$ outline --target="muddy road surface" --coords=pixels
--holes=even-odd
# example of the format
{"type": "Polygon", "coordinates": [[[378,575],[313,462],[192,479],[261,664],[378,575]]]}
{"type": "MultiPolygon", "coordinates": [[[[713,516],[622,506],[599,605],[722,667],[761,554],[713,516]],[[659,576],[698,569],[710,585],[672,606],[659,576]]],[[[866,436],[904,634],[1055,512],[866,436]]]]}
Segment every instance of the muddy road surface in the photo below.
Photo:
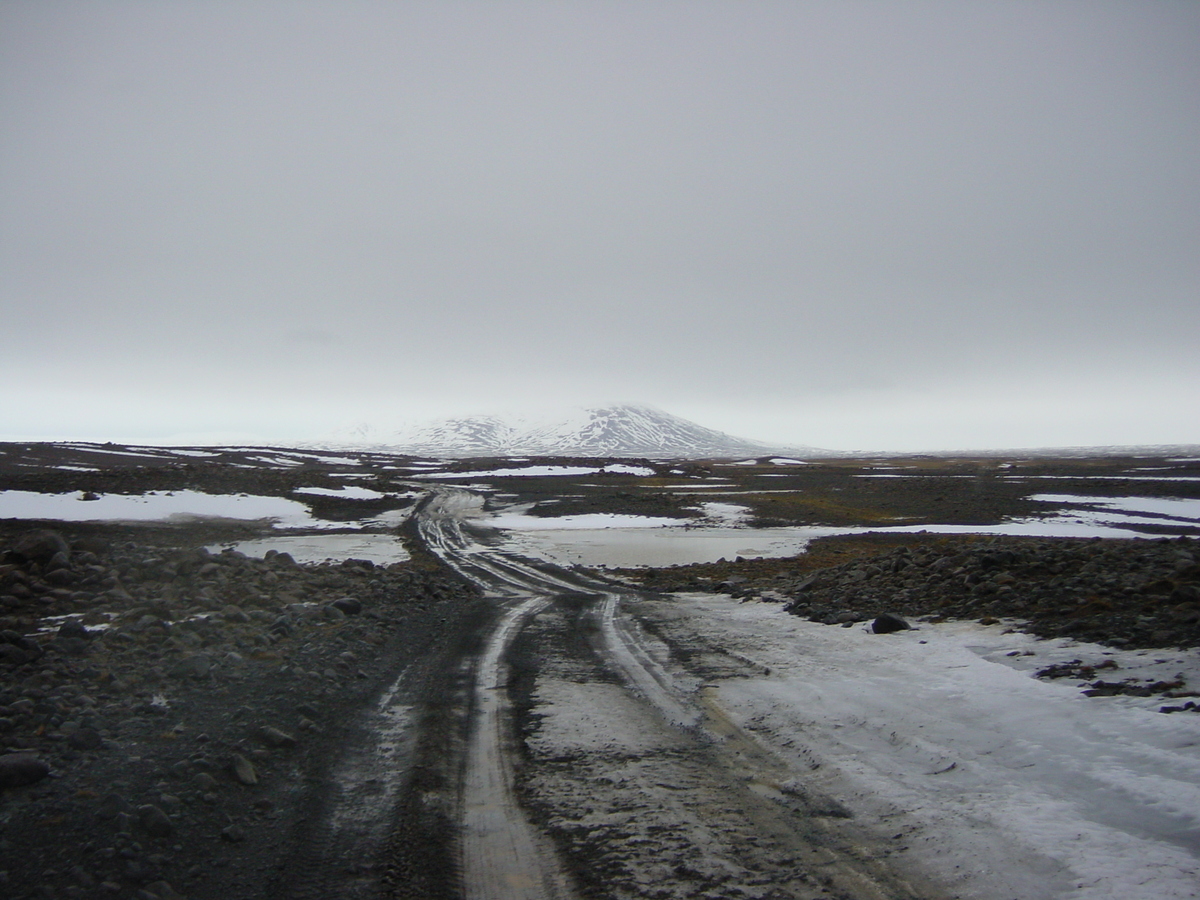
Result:
{"type": "MultiPolygon", "coordinates": [[[[494,550],[472,536],[469,523],[482,501],[470,491],[440,487],[418,513],[418,532],[431,551],[483,590],[497,610],[472,653],[457,661],[457,702],[441,707],[446,716],[460,717],[457,740],[444,740],[444,779],[454,784],[452,803],[446,789],[421,802],[442,809],[441,833],[451,836],[452,875],[442,890],[471,900],[591,897],[909,898],[938,896],[929,886],[915,884],[890,867],[884,843],[860,828],[834,800],[806,791],[803,772],[795,772],[725,717],[706,681],[723,670],[733,678],[751,663],[713,649],[688,661],[677,658],[653,633],[654,622],[641,622],[627,610],[639,600],[629,589],[494,550]]],[[[387,783],[388,754],[373,754],[382,769],[375,778],[387,783]]],[[[426,718],[425,726],[448,737],[455,728],[426,718]]],[[[394,896],[409,895],[402,878],[389,887],[394,896]]],[[[417,809],[410,796],[401,806],[417,809]]]]}

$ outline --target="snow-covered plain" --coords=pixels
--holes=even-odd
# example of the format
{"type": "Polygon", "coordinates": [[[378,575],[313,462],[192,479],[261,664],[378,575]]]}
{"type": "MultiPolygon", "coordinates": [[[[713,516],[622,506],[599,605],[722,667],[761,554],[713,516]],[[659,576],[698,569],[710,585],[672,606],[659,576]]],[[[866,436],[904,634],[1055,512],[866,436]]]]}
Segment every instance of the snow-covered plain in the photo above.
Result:
{"type": "Polygon", "coordinates": [[[1122,696],[1089,699],[1080,692],[1080,681],[1036,679],[1033,672],[1054,662],[1114,660],[1120,668],[1108,678],[1184,679],[1200,685],[1200,650],[1125,651],[1062,640],[1041,641],[1020,632],[966,622],[921,625],[917,630],[888,635],[812,623],[784,613],[779,606],[704,595],[677,595],[670,616],[686,618],[686,628],[770,674],[721,680],[708,687],[731,718],[804,774],[800,782],[834,797],[854,813],[856,820],[883,826],[896,847],[892,859],[950,887],[956,897],[992,900],[1177,900],[1200,896],[1200,714],[1163,714],[1157,707],[1182,701],[1122,696]]]}

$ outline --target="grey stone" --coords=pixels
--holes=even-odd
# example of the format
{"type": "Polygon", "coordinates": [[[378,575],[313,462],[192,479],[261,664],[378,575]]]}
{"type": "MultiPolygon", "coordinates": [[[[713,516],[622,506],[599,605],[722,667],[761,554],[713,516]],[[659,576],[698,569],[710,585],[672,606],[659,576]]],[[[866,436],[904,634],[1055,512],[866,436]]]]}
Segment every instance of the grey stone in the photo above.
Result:
{"type": "Polygon", "coordinates": [[[147,805],[139,808],[139,823],[146,832],[154,837],[170,837],[174,832],[174,826],[170,819],[158,806],[147,805]]]}
{"type": "Polygon", "coordinates": [[[36,531],[24,535],[11,545],[8,552],[24,560],[33,562],[46,563],[59,553],[66,554],[69,559],[70,547],[59,533],[51,531],[36,531]]]}
{"type": "Polygon", "coordinates": [[[10,753],[0,757],[0,788],[8,788],[19,787],[35,783],[47,777],[51,771],[49,765],[32,754],[24,753],[10,753]]]}
{"type": "Polygon", "coordinates": [[[234,754],[230,763],[230,769],[236,780],[245,785],[253,785],[258,783],[258,776],[255,768],[251,762],[243,756],[239,754],[234,754]]]}
{"type": "Polygon", "coordinates": [[[361,601],[353,597],[342,597],[332,601],[332,605],[347,615],[355,615],[361,613],[363,608],[361,601]]]}
{"type": "Polygon", "coordinates": [[[273,747],[280,747],[288,748],[296,746],[296,738],[293,736],[271,726],[263,726],[259,729],[259,733],[265,743],[273,747]]]}
{"type": "Polygon", "coordinates": [[[147,893],[158,900],[188,900],[185,896],[178,893],[169,882],[163,881],[157,881],[146,885],[141,893],[147,893]]]}
{"type": "Polygon", "coordinates": [[[126,813],[131,809],[130,805],[124,797],[117,793],[111,793],[102,798],[97,813],[102,819],[111,819],[116,818],[119,814],[126,813]]]}
{"type": "Polygon", "coordinates": [[[180,659],[169,672],[173,677],[182,678],[203,679],[210,676],[212,665],[211,660],[203,654],[197,654],[180,659]]]}
{"type": "Polygon", "coordinates": [[[90,727],[81,727],[73,732],[68,739],[68,744],[73,748],[79,750],[93,751],[101,749],[104,743],[104,739],[97,729],[90,727]]]}

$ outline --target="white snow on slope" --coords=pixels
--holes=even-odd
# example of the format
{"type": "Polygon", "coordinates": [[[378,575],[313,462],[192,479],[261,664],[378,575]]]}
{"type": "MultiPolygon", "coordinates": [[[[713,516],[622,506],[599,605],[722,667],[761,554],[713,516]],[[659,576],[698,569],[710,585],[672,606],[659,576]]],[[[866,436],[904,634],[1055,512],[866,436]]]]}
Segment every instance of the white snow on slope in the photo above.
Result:
{"type": "Polygon", "coordinates": [[[366,445],[421,456],[451,457],[510,456],[613,456],[662,458],[719,457],[750,454],[765,455],[782,451],[821,455],[825,452],[803,447],[781,448],[735,437],[642,404],[613,404],[602,407],[568,409],[560,413],[536,417],[488,414],[444,419],[387,433],[370,427],[356,427],[329,438],[333,444],[366,445]]]}
{"type": "Polygon", "coordinates": [[[881,823],[895,838],[895,862],[911,865],[951,887],[959,897],[986,900],[1178,900],[1200,896],[1200,714],[1156,712],[1158,706],[1182,701],[1129,697],[1087,698],[1077,682],[1036,680],[1031,670],[1055,661],[1115,659],[1122,668],[1103,677],[1184,678],[1200,686],[1200,651],[1117,651],[1097,645],[1050,641],[965,622],[939,624],[891,635],[819,625],[788,615],[774,605],[737,602],[708,595],[677,595],[693,627],[721,646],[769,669],[769,675],[720,681],[717,700],[733,717],[806,775],[801,780],[841,800],[863,823],[881,823]]]}

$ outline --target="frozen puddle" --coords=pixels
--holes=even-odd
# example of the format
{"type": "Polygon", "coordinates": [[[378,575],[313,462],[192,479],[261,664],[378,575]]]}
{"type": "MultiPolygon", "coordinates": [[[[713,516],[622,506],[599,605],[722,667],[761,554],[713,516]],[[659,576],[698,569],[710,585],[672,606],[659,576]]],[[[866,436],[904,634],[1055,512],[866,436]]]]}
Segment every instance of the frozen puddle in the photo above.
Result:
{"type": "Polygon", "coordinates": [[[66,521],[153,521],[187,517],[205,517],[248,520],[274,519],[278,525],[290,527],[321,527],[321,521],[314,519],[305,504],[284,498],[240,494],[234,495],[217,495],[186,490],[173,492],[153,491],[137,495],[103,494],[92,500],[84,500],[81,493],[52,494],[24,491],[0,491],[0,518],[51,519],[66,521]]]}
{"type": "Polygon", "coordinates": [[[842,801],[863,823],[877,823],[894,837],[896,861],[913,865],[965,897],[1040,900],[1178,900],[1196,897],[1200,888],[1200,714],[1159,714],[1157,707],[1172,700],[1125,697],[1087,698],[1076,681],[1034,679],[1031,669],[1073,659],[1094,663],[1114,659],[1121,677],[1185,676],[1190,686],[1200,685],[1200,651],[1118,651],[1097,645],[1045,640],[962,621],[887,636],[815,624],[783,613],[780,607],[701,595],[676,595],[671,614],[682,633],[698,633],[710,644],[758,664],[768,675],[722,679],[713,688],[718,703],[737,724],[751,730],[814,787],[842,801]]]}
{"type": "Polygon", "coordinates": [[[400,541],[393,535],[356,533],[350,534],[283,535],[276,537],[243,541],[230,544],[215,545],[208,548],[211,552],[219,552],[228,547],[252,557],[261,558],[270,550],[289,554],[299,563],[317,563],[329,560],[364,559],[381,566],[408,560],[409,556],[400,541]]]}
{"type": "MultiPolygon", "coordinates": [[[[317,519],[303,502],[286,498],[241,494],[208,494],[196,491],[153,491],[135,495],[119,494],[101,494],[95,499],[85,500],[80,492],[58,494],[0,490],[0,518],[36,519],[81,522],[99,521],[144,522],[209,518],[254,521],[269,520],[278,528],[296,529],[347,528],[347,523],[317,519]]],[[[406,508],[387,511],[358,523],[362,526],[395,526],[409,515],[406,508]]],[[[337,492],[327,491],[328,495],[350,499],[376,499],[385,495],[359,488],[347,488],[337,492]]],[[[396,495],[398,503],[408,495],[396,495]]]]}
{"type": "Polygon", "coordinates": [[[1200,499],[1176,498],[1128,497],[1109,498],[1105,497],[1052,494],[1036,494],[1029,499],[1068,505],[1076,508],[1068,512],[1060,513],[1058,518],[1067,521],[1076,521],[1095,525],[1149,524],[1200,524],[1200,499]]]}
{"type": "Polygon", "coordinates": [[[1046,517],[1016,519],[993,525],[926,524],[845,528],[814,526],[759,528],[737,525],[749,518],[749,510],[736,504],[710,501],[700,503],[705,518],[697,520],[615,514],[572,515],[556,517],[529,516],[519,511],[504,512],[476,523],[506,531],[503,548],[565,566],[660,567],[717,561],[721,559],[785,557],[801,553],[810,541],[821,536],[897,532],[943,534],[984,534],[1039,537],[1114,538],[1157,537],[1134,529],[1146,525],[1193,525],[1200,528],[1200,500],[1132,497],[1116,498],[1039,494],[1030,499],[1056,503],[1068,507],[1046,517]]]}
{"type": "Polygon", "coordinates": [[[731,527],[694,528],[675,527],[624,527],[555,529],[551,527],[507,532],[502,549],[540,558],[567,567],[574,565],[628,567],[651,566],[655,567],[715,561],[722,558],[787,557],[801,552],[809,541],[819,536],[840,533],[840,529],[815,527],[805,528],[771,528],[755,529],[731,527]]]}

